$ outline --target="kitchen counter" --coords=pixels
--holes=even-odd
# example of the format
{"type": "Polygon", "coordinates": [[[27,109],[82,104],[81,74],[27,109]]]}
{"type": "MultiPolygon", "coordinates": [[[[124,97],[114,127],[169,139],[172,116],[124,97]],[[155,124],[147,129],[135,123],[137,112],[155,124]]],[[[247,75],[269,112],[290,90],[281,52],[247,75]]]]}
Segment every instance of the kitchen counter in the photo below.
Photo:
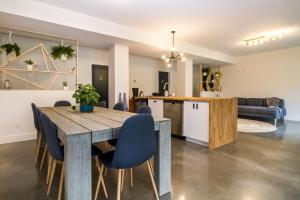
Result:
{"type": "Polygon", "coordinates": [[[231,100],[234,98],[223,98],[205,97],[189,97],[171,96],[167,96],[169,97],[163,96],[146,96],[144,97],[138,97],[133,99],[138,100],[145,100],[149,99],[164,100],[184,101],[188,101],[203,102],[217,101],[222,100],[231,100]]]}
{"type": "MultiPolygon", "coordinates": [[[[181,103],[182,107],[181,108],[182,112],[177,112],[173,111],[173,115],[174,119],[181,119],[182,126],[176,126],[177,127],[182,127],[182,135],[187,139],[185,140],[206,146],[212,150],[234,141],[238,139],[237,126],[237,98],[223,98],[201,97],[185,97],[171,96],[167,97],[161,96],[147,96],[131,99],[130,102],[130,111],[135,113],[137,104],[141,102],[147,103],[151,108],[153,116],[160,117],[166,117],[170,116],[170,112],[166,112],[168,103],[178,104],[175,102],[181,103]],[[176,113],[180,113],[181,116],[175,118],[176,113]]],[[[171,120],[171,123],[175,123],[178,125],[178,120],[171,120]]]]}

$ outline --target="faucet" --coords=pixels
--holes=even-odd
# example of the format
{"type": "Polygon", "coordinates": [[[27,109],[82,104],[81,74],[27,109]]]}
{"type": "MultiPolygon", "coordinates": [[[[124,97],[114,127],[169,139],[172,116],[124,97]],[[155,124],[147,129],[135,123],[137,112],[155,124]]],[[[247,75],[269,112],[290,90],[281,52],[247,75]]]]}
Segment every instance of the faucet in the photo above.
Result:
{"type": "Polygon", "coordinates": [[[165,82],[164,87],[163,85],[163,90],[167,90],[168,82],[165,82]]]}

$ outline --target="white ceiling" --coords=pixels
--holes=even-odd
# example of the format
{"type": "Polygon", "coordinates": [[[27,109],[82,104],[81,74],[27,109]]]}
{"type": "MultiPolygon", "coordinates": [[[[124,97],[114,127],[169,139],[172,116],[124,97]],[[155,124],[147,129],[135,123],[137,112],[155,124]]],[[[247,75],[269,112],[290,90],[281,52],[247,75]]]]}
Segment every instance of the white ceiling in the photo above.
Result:
{"type": "Polygon", "coordinates": [[[152,33],[159,34],[165,37],[172,29],[177,31],[176,37],[180,40],[195,45],[222,52],[231,55],[236,56],[249,54],[296,46],[300,45],[300,0],[221,0],[161,0],[96,0],[61,0],[57,1],[49,0],[35,0],[43,3],[92,16],[143,30],[152,33]],[[278,30],[290,30],[286,34],[283,39],[274,41],[253,47],[247,47],[241,41],[249,38],[258,36],[263,33],[273,32],[278,30]]]}

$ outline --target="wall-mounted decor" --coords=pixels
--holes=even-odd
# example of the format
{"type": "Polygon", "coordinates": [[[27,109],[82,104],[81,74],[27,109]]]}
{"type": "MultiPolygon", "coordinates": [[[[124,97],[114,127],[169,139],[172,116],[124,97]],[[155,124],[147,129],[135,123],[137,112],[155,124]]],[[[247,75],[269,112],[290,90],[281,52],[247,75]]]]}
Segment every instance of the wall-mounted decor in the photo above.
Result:
{"type": "Polygon", "coordinates": [[[62,90],[67,88],[73,90],[76,88],[78,73],[78,41],[73,39],[21,30],[17,30],[8,28],[0,28],[0,38],[2,53],[0,56],[0,89],[4,89],[4,80],[9,80],[10,84],[10,89],[27,90],[35,90],[39,89],[48,90],[62,90]],[[17,52],[15,46],[7,48],[8,44],[17,45],[19,49],[17,52]],[[62,87],[62,82],[67,82],[67,86],[62,87]]]}

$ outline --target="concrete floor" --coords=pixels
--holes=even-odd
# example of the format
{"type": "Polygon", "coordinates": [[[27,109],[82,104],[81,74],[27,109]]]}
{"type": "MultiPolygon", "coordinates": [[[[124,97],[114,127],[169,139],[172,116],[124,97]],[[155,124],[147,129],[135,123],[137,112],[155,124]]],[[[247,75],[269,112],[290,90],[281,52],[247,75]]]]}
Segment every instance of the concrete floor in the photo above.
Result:
{"type": "MultiPolygon", "coordinates": [[[[276,133],[252,134],[240,133],[238,142],[227,145],[215,151],[209,151],[201,146],[176,139],[172,140],[172,194],[164,196],[160,199],[189,200],[280,200],[295,200],[300,199],[300,123],[292,122],[286,122],[286,126],[281,126],[276,133]]],[[[55,182],[50,197],[46,196],[45,173],[37,169],[34,164],[34,141],[0,145],[0,200],[17,200],[24,199],[28,200],[32,199],[36,200],[57,199],[58,180],[59,174],[57,173],[55,178],[55,182]]],[[[149,177],[145,165],[134,170],[134,188],[130,190],[128,174],[125,175],[125,186],[122,196],[122,200],[131,199],[142,200],[155,199],[153,194],[149,177]]],[[[116,181],[116,173],[109,170],[105,179],[111,199],[115,199],[116,181]]],[[[94,186],[97,176],[96,170],[93,172],[94,186]]],[[[101,193],[98,199],[103,199],[103,193],[101,193]]]]}

